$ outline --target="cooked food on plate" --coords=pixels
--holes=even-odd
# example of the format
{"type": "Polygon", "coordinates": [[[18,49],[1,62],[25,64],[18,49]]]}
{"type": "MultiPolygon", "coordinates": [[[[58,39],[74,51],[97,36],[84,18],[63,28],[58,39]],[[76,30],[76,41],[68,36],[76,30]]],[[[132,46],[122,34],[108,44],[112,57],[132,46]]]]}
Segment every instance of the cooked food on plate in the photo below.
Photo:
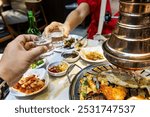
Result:
{"type": "Polygon", "coordinates": [[[78,51],[80,51],[82,47],[84,47],[86,44],[86,40],[84,39],[82,40],[77,40],[77,42],[75,44],[75,49],[78,51]]]}
{"type": "Polygon", "coordinates": [[[51,65],[48,69],[50,72],[57,73],[65,71],[68,67],[68,66],[65,62],[61,62],[60,64],[52,66],[51,65]]]}
{"type": "Polygon", "coordinates": [[[64,41],[64,48],[68,48],[72,47],[72,46],[75,42],[75,38],[71,38],[64,41]]]}
{"type": "Polygon", "coordinates": [[[66,53],[68,52],[62,54],[63,57],[66,58],[71,58],[69,59],[74,58],[76,58],[78,56],[77,52],[73,51],[74,52],[70,52],[66,53]]]}
{"type": "Polygon", "coordinates": [[[86,46],[87,44],[87,40],[81,36],[75,35],[69,35],[69,37],[64,40],[64,48],[68,48],[71,49],[75,48],[76,51],[77,49],[77,51],[81,49],[81,48],[86,46]]]}
{"type": "Polygon", "coordinates": [[[67,52],[63,52],[61,55],[65,61],[70,63],[75,62],[79,59],[79,53],[76,51],[66,51],[67,52]]]}
{"type": "Polygon", "coordinates": [[[42,58],[41,60],[37,60],[33,63],[30,65],[30,68],[34,69],[43,64],[44,64],[44,60],[42,58]]]}
{"type": "Polygon", "coordinates": [[[92,52],[85,52],[85,55],[87,59],[95,61],[95,60],[99,60],[104,58],[102,54],[100,52],[94,51],[90,51],[92,52]]]}
{"type": "Polygon", "coordinates": [[[45,80],[44,79],[42,80],[37,77],[39,76],[33,75],[29,75],[31,76],[21,78],[18,82],[19,83],[16,83],[13,87],[14,89],[20,92],[27,94],[31,94],[38,91],[44,87],[45,85],[45,80]]]}

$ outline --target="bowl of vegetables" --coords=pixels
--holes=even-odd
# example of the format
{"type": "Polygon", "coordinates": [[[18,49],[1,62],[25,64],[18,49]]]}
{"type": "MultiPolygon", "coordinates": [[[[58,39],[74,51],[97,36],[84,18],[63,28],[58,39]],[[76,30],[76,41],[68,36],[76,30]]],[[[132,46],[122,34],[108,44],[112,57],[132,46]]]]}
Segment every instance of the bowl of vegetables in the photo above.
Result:
{"type": "Polygon", "coordinates": [[[35,69],[39,68],[44,67],[46,63],[46,59],[38,59],[40,60],[35,60],[30,66],[31,69],[35,69]]]}

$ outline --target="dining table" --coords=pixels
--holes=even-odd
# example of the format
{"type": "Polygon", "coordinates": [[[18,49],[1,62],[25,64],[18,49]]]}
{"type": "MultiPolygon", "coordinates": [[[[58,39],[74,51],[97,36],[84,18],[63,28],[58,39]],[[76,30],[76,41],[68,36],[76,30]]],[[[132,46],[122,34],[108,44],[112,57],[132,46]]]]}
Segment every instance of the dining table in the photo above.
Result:
{"type": "MultiPolygon", "coordinates": [[[[69,89],[71,84],[68,79],[67,75],[65,75],[61,77],[56,77],[49,75],[48,74],[50,80],[48,85],[47,88],[37,94],[30,96],[19,97],[15,96],[10,93],[9,93],[5,99],[6,100],[69,100],[69,89]]],[[[71,63],[71,64],[75,64],[75,67],[70,71],[68,75],[70,80],[72,81],[72,80],[76,74],[84,68],[90,65],[91,64],[85,61],[80,58],[75,63],[71,63]]],[[[63,60],[63,57],[61,56],[61,52],[56,52],[55,49],[46,53],[47,56],[45,57],[46,59],[46,65],[47,65],[54,62],[63,60]]],[[[87,39],[87,47],[94,47],[98,46],[102,47],[102,42],[97,40],[95,40],[87,39]]],[[[1,58],[3,54],[0,54],[0,58],[1,58]]],[[[45,69],[47,68],[45,67],[44,67],[45,69]]]]}

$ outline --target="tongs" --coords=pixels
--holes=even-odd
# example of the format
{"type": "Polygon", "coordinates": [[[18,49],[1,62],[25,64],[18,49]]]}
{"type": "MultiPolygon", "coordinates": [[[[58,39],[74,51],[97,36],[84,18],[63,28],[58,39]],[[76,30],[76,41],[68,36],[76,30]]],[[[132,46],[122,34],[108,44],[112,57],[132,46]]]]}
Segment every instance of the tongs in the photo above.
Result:
{"type": "Polygon", "coordinates": [[[76,42],[77,43],[81,42],[83,39],[87,37],[87,35],[86,33],[83,37],[76,42]]]}

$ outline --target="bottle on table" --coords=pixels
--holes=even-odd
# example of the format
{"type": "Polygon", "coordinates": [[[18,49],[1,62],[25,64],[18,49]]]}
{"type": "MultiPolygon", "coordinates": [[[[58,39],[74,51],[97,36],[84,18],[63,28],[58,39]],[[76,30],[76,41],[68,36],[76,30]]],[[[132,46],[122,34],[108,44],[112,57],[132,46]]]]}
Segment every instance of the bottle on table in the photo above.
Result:
{"type": "Polygon", "coordinates": [[[36,23],[35,18],[32,11],[30,11],[32,10],[28,11],[28,17],[29,27],[27,31],[28,34],[30,34],[39,35],[37,36],[41,35],[41,33],[39,29],[37,27],[36,23]]]}

